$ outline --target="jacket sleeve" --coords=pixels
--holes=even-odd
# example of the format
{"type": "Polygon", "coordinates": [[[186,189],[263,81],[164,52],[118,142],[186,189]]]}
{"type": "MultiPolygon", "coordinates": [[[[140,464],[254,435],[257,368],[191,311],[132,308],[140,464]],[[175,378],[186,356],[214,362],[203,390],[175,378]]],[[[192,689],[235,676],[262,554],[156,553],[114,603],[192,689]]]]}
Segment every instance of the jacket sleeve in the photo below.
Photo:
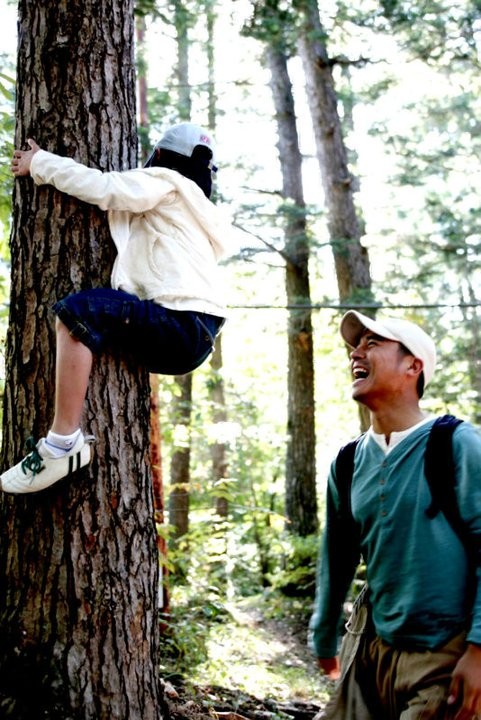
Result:
{"type": "Polygon", "coordinates": [[[471,625],[468,631],[467,640],[481,646],[481,437],[478,431],[469,423],[465,422],[456,429],[453,436],[453,453],[456,470],[456,489],[459,511],[467,529],[465,542],[467,546],[471,562],[471,584],[469,589],[472,593],[473,599],[471,625]]]}
{"type": "Polygon", "coordinates": [[[326,502],[326,517],[319,559],[315,603],[309,627],[309,642],[317,657],[327,658],[334,657],[338,650],[338,641],[343,613],[343,605],[360,559],[360,547],[358,530],[348,508],[341,508],[339,494],[337,489],[334,462],[331,467],[328,483],[326,502]]]}
{"type": "Polygon", "coordinates": [[[144,169],[136,169],[119,172],[105,172],[84,166],[70,158],[60,156],[40,149],[33,157],[30,170],[31,176],[36,184],[50,184],[58,190],[85,202],[99,206],[103,210],[121,210],[138,213],[152,209],[163,197],[174,189],[168,180],[159,178],[144,169]]]}

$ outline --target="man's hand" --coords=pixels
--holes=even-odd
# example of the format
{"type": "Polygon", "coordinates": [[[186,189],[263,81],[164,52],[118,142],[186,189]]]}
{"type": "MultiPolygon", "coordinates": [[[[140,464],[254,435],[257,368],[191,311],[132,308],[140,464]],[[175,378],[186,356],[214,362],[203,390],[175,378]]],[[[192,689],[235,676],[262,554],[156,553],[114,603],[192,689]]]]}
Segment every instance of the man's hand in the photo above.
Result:
{"type": "Polygon", "coordinates": [[[28,139],[29,150],[15,150],[13,156],[11,167],[12,172],[16,177],[27,176],[30,174],[30,167],[33,156],[40,148],[33,139],[28,139]]]}
{"type": "Polygon", "coordinates": [[[339,679],[340,675],[340,667],[339,660],[336,656],[332,658],[318,658],[318,664],[320,668],[326,676],[330,679],[335,680],[339,679]]]}
{"type": "Polygon", "coordinates": [[[468,644],[467,649],[458,662],[453,673],[453,678],[450,689],[448,704],[456,707],[458,711],[454,716],[454,720],[472,720],[472,717],[481,716],[481,647],[472,644],[468,644]]]}

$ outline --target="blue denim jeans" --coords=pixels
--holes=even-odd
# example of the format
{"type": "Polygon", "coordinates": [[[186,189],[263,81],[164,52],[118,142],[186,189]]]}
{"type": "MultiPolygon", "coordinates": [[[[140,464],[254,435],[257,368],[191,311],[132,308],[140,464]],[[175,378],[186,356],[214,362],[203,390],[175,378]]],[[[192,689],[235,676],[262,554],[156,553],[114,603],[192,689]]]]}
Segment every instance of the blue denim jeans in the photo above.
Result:
{"type": "Polygon", "coordinates": [[[85,345],[96,355],[104,352],[132,357],[136,363],[154,373],[178,375],[189,373],[199,366],[212,352],[215,339],[224,322],[224,318],[193,311],[179,311],[171,310],[149,300],[141,300],[134,295],[108,288],[97,288],[83,291],[66,297],[55,304],[52,309],[69,330],[71,334],[85,345]]]}

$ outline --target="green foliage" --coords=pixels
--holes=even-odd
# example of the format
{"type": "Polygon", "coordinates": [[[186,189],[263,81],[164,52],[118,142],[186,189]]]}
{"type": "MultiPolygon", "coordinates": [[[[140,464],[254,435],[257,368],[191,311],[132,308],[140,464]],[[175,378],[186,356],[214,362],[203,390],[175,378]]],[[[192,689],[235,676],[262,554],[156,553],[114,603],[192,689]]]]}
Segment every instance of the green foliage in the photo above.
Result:
{"type": "Polygon", "coordinates": [[[294,55],[297,38],[297,26],[296,15],[288,3],[277,0],[258,0],[252,4],[252,15],[242,29],[242,34],[248,37],[252,37],[277,47],[287,54],[294,55]]]}
{"type": "Polygon", "coordinates": [[[400,112],[403,122],[396,123],[390,112],[371,127],[371,134],[382,142],[386,156],[394,162],[390,179],[394,216],[391,227],[385,226],[382,270],[375,279],[377,299],[391,304],[419,303],[430,306],[419,312],[411,311],[412,318],[428,327],[437,342],[441,372],[435,375],[426,402],[432,412],[451,411],[479,423],[481,419],[481,388],[477,370],[481,321],[477,306],[481,267],[479,261],[481,215],[478,200],[481,172],[478,159],[481,151],[479,127],[479,49],[473,50],[475,23],[479,23],[479,8],[468,2],[448,7],[438,2],[411,3],[398,1],[386,9],[392,28],[414,60],[422,56],[425,66],[415,65],[426,74],[423,96],[410,92],[400,112]],[[431,75],[425,65],[437,67],[431,75]]]}
{"type": "Polygon", "coordinates": [[[164,130],[168,125],[173,124],[177,121],[176,113],[171,95],[169,89],[148,88],[148,95],[149,119],[150,135],[155,137],[160,131],[160,129],[164,130]]]}
{"type": "Polygon", "coordinates": [[[450,70],[467,60],[479,65],[477,33],[481,12],[479,0],[466,0],[462,2],[454,3],[443,0],[424,0],[418,3],[411,0],[383,0],[380,6],[394,33],[401,33],[410,50],[429,64],[436,64],[450,70]]]}
{"type": "Polygon", "coordinates": [[[167,21],[165,16],[160,9],[158,0],[136,0],[134,10],[135,15],[141,17],[145,17],[158,18],[167,21]]]}
{"type": "Polygon", "coordinates": [[[212,588],[206,590],[196,587],[194,593],[184,586],[177,588],[171,600],[171,609],[169,613],[161,617],[161,623],[162,631],[161,635],[160,654],[162,661],[160,668],[163,677],[178,673],[190,676],[195,666],[205,661],[207,657],[207,641],[213,623],[226,621],[228,613],[216,589],[212,588]]]}
{"type": "Polygon", "coordinates": [[[273,574],[269,576],[273,588],[290,597],[314,597],[317,561],[319,546],[319,535],[312,535],[305,537],[298,537],[285,533],[278,541],[282,552],[278,558],[278,566],[273,574]]]}
{"type": "MultiPolygon", "coordinates": [[[[297,541],[284,532],[285,523],[283,497],[284,430],[262,420],[258,405],[244,395],[242,399],[232,393],[227,385],[227,405],[230,415],[236,418],[236,422],[213,424],[209,422],[212,409],[207,400],[198,394],[206,391],[206,383],[202,382],[195,389],[190,436],[192,480],[190,490],[190,532],[179,541],[170,560],[186,584],[199,583],[192,575],[201,566],[209,585],[229,587],[234,595],[247,595],[258,592],[258,587],[268,587],[276,577],[279,585],[293,593],[295,567],[297,563],[299,594],[312,593],[314,557],[316,553],[315,540],[311,538],[297,541]],[[225,442],[229,465],[229,476],[216,483],[210,481],[211,465],[210,447],[217,441],[225,442]],[[216,497],[223,497],[228,501],[229,515],[224,520],[216,515],[214,510],[216,497]]],[[[183,442],[181,428],[172,424],[172,417],[169,423],[165,422],[164,444],[167,456],[183,442]]],[[[168,380],[164,386],[162,407],[170,407],[169,394],[175,391],[175,385],[168,380]]],[[[214,381],[213,375],[209,374],[210,383],[214,381]]]]}

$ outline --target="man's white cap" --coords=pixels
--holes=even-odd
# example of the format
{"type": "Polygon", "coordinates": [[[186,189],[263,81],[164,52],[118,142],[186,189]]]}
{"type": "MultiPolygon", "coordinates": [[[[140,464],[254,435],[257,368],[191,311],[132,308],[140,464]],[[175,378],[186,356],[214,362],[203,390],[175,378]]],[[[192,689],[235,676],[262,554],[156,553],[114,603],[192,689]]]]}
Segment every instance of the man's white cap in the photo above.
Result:
{"type": "Polygon", "coordinates": [[[214,156],[214,143],[210,133],[194,123],[184,122],[173,126],[166,131],[156,145],[156,148],[161,148],[173,151],[185,156],[191,157],[193,151],[196,146],[201,145],[208,147],[214,156]]]}
{"type": "Polygon", "coordinates": [[[347,344],[353,348],[357,346],[362,335],[366,329],[383,338],[398,342],[405,346],[413,356],[423,361],[424,384],[428,384],[434,373],[436,362],[436,349],[433,341],[427,333],[414,323],[403,319],[387,318],[375,320],[354,310],[348,312],[342,317],[340,325],[340,333],[347,344]]]}

